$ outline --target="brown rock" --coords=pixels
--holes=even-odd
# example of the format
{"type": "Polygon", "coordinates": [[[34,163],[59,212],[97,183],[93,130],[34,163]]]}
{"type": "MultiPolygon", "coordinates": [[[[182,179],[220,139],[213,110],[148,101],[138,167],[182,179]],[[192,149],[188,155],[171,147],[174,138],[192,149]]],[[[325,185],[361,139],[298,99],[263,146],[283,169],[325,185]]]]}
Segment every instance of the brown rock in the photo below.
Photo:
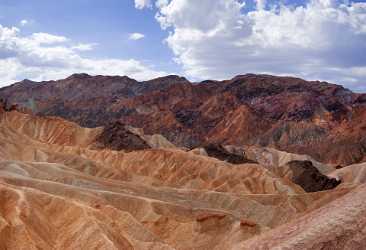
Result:
{"type": "Polygon", "coordinates": [[[125,124],[117,121],[113,123],[109,124],[104,127],[102,132],[96,139],[96,146],[99,148],[108,148],[112,150],[118,150],[116,151],[124,150],[126,151],[141,150],[150,148],[146,141],[136,134],[131,132],[127,129],[125,124]]]}
{"type": "Polygon", "coordinates": [[[197,216],[196,221],[198,222],[202,222],[206,221],[210,219],[215,219],[220,220],[226,217],[226,215],[224,214],[199,214],[201,215],[197,216]]]}
{"type": "Polygon", "coordinates": [[[299,185],[307,192],[314,192],[332,189],[339,185],[341,181],[334,178],[329,178],[328,176],[324,175],[313,165],[311,161],[292,161],[287,164],[291,172],[291,181],[299,185]]]}
{"type": "Polygon", "coordinates": [[[256,227],[257,225],[256,223],[250,220],[246,219],[241,219],[240,224],[241,227],[256,227]]]}
{"type": "Polygon", "coordinates": [[[243,150],[237,149],[239,150],[233,150],[235,149],[230,150],[221,145],[211,143],[204,146],[203,147],[208,156],[216,158],[220,160],[228,162],[234,164],[255,163],[257,163],[258,162],[252,160],[245,157],[245,153],[243,150]]]}

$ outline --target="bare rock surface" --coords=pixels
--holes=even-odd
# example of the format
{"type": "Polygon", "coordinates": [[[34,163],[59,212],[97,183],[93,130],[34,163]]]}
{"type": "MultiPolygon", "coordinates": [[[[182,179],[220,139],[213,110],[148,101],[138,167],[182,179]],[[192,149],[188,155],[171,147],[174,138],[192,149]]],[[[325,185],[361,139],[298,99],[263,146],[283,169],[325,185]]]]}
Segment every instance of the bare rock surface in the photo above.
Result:
{"type": "Polygon", "coordinates": [[[311,161],[291,161],[284,167],[283,172],[284,170],[283,176],[290,179],[293,182],[299,185],[307,192],[314,192],[332,189],[338,186],[341,182],[341,180],[335,178],[331,178],[325,175],[321,174],[319,170],[313,165],[311,161]]]}
{"type": "Polygon", "coordinates": [[[139,136],[133,133],[126,128],[126,125],[120,122],[116,122],[107,125],[103,128],[103,132],[96,138],[97,147],[104,148],[108,148],[112,150],[118,150],[116,151],[124,150],[129,151],[146,149],[150,148],[146,141],[139,136]]]}
{"type": "Polygon", "coordinates": [[[255,161],[247,158],[245,154],[245,151],[240,148],[232,147],[224,147],[223,145],[217,144],[208,144],[203,147],[203,149],[207,155],[233,164],[256,163],[258,163],[255,161]]]}

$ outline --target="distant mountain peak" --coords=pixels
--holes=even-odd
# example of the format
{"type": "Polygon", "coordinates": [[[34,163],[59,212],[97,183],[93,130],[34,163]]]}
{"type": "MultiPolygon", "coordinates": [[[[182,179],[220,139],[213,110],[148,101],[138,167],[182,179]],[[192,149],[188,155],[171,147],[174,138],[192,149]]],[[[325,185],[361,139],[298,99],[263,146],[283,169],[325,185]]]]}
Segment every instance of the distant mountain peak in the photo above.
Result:
{"type": "Polygon", "coordinates": [[[185,77],[177,75],[169,75],[165,76],[159,77],[149,80],[148,80],[144,82],[148,82],[165,81],[171,81],[188,82],[188,81],[185,77]]]}
{"type": "Polygon", "coordinates": [[[83,79],[92,77],[92,76],[86,73],[75,73],[66,78],[67,79],[83,79]]]}
{"type": "Polygon", "coordinates": [[[21,81],[18,83],[24,85],[30,84],[33,84],[37,82],[27,79],[25,79],[21,81]]]}

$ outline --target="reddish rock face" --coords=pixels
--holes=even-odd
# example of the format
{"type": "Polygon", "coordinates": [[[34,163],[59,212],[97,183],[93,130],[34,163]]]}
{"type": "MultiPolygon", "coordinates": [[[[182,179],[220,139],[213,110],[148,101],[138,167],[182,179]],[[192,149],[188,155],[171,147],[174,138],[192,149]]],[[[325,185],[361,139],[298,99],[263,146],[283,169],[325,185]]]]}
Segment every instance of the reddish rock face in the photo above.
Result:
{"type": "Polygon", "coordinates": [[[227,216],[224,214],[200,214],[196,219],[197,222],[203,222],[210,219],[217,219],[219,220],[224,218],[227,216]]]}
{"type": "Polygon", "coordinates": [[[246,219],[241,219],[240,224],[241,227],[254,227],[258,225],[254,222],[250,220],[246,219]]]}
{"type": "Polygon", "coordinates": [[[6,109],[6,102],[4,100],[0,99],[0,113],[4,112],[6,109]]]}
{"type": "Polygon", "coordinates": [[[144,129],[146,134],[161,134],[176,145],[191,148],[211,143],[219,144],[271,146],[285,151],[310,155],[320,161],[345,165],[366,160],[366,95],[354,93],[340,86],[319,81],[309,82],[298,78],[248,74],[224,81],[205,81],[198,84],[177,76],[169,76],[143,82],[138,82],[127,77],[111,76],[91,76],[84,74],[75,74],[63,80],[37,83],[26,80],[0,90],[0,98],[25,106],[33,104],[33,108],[38,114],[59,116],[89,127],[103,126],[118,120],[127,125],[144,129]]]}

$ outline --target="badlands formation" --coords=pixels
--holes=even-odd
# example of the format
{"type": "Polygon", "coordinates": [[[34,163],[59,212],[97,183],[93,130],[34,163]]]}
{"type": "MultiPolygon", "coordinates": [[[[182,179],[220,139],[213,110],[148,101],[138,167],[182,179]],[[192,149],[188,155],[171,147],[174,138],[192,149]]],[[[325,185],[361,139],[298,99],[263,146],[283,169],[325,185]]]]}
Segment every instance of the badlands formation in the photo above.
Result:
{"type": "Polygon", "coordinates": [[[0,96],[9,102],[0,102],[0,249],[249,249],[366,249],[366,184],[364,134],[365,97],[337,86],[319,82],[309,83],[298,79],[273,77],[270,84],[267,76],[246,75],[224,82],[209,81],[196,85],[176,77],[158,79],[138,85],[123,77],[96,77],[103,86],[99,86],[94,78],[86,75],[75,75],[65,80],[40,83],[21,82],[0,91],[0,96]],[[81,90],[87,82],[93,88],[102,88],[91,98],[81,90]],[[285,96],[289,97],[275,107],[265,106],[265,101],[274,102],[285,96]],[[107,98],[116,88],[120,90],[112,102],[107,98]],[[214,92],[222,83],[226,92],[221,95],[214,92]],[[262,118],[257,112],[260,107],[267,112],[262,118]],[[263,132],[259,141],[252,138],[263,132]],[[320,155],[332,146],[336,148],[320,155]],[[268,93],[260,92],[268,86],[268,93]],[[280,117],[269,117],[273,115],[282,113],[280,117]],[[312,91],[320,94],[315,98],[312,91]],[[266,138],[268,143],[259,143],[266,138]],[[285,148],[290,152],[279,151],[285,148]]]}

